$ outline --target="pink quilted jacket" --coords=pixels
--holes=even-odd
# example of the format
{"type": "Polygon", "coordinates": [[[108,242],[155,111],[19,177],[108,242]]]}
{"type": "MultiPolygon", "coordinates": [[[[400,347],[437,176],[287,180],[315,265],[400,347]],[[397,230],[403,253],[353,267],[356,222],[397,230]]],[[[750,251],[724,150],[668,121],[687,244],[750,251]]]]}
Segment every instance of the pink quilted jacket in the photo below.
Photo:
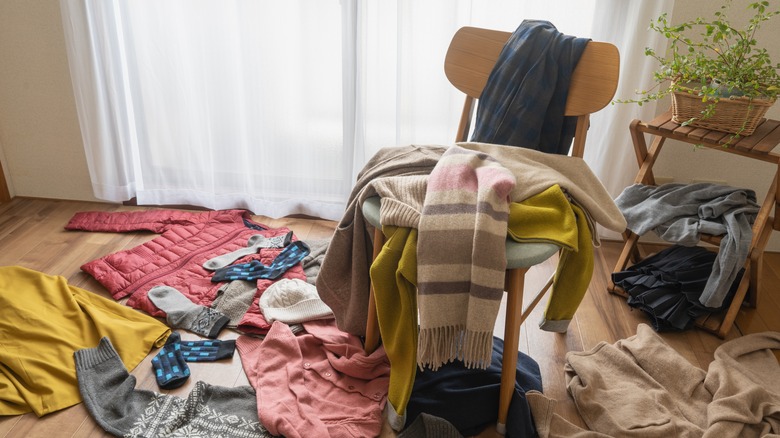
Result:
{"type": "MultiPolygon", "coordinates": [[[[92,276],[109,291],[115,300],[129,296],[127,305],[144,311],[154,316],[166,316],[147,298],[147,292],[156,285],[167,285],[177,289],[196,303],[210,307],[222,283],[211,282],[212,272],[202,267],[204,262],[216,256],[228,253],[247,246],[247,242],[252,235],[259,234],[269,237],[286,234],[290,229],[284,228],[271,229],[250,219],[250,212],[243,210],[225,210],[201,212],[191,212],[171,210],[150,210],[130,212],[79,212],[72,217],[65,228],[71,230],[110,232],[122,232],[146,230],[161,234],[154,239],[130,249],[111,254],[82,265],[81,269],[92,276]]],[[[253,304],[239,325],[240,330],[255,333],[265,333],[270,327],[261,314],[257,301],[261,293],[275,281],[260,279],[258,283],[258,290],[253,304]]],[[[263,249],[259,252],[235,261],[239,263],[255,259],[269,265],[282,249],[263,249]]],[[[306,280],[302,267],[299,263],[280,278],[296,278],[306,280]]]]}

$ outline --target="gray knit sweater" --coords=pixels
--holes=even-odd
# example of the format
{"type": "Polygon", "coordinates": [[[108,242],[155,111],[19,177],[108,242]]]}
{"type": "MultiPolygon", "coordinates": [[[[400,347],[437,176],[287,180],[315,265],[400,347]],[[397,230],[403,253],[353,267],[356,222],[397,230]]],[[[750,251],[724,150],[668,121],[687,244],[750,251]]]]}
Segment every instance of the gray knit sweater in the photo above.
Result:
{"type": "Polygon", "coordinates": [[[103,337],[97,347],[75,351],[74,356],[80,392],[90,416],[105,430],[115,436],[151,438],[197,436],[216,438],[262,438],[273,436],[259,423],[255,391],[248,386],[230,388],[214,386],[199,381],[186,399],[176,396],[135,389],[136,379],[128,373],[108,338],[103,337]]]}

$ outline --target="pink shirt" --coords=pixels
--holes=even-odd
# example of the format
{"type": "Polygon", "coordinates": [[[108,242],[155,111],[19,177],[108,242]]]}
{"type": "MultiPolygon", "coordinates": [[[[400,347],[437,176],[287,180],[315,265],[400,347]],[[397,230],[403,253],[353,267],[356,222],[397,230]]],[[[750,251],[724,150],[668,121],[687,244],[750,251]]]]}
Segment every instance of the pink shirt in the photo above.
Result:
{"type": "Polygon", "coordinates": [[[303,322],[305,332],[295,336],[286,324],[275,321],[264,340],[242,335],[236,341],[245,373],[257,393],[259,419],[271,434],[292,438],[301,437],[374,437],[380,434],[383,419],[382,412],[387,394],[390,364],[382,347],[367,357],[359,339],[337,329],[334,319],[303,322]]]}

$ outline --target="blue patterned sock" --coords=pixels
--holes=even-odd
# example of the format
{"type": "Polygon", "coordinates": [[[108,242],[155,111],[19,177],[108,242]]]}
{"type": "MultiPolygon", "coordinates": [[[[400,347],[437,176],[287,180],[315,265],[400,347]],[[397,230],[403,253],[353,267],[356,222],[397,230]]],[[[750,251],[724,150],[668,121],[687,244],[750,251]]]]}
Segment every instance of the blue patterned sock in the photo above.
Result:
{"type": "Polygon", "coordinates": [[[209,362],[232,357],[235,349],[235,340],[205,340],[203,341],[181,341],[181,350],[184,360],[188,362],[209,362]]]}
{"type": "Polygon", "coordinates": [[[310,250],[308,246],[302,241],[297,241],[287,246],[275,259],[271,264],[267,266],[255,260],[251,262],[242,264],[227,266],[216,271],[211,280],[214,282],[240,280],[255,281],[260,278],[275,280],[291,267],[300,262],[309,254],[310,250]]]}
{"type": "Polygon", "coordinates": [[[166,341],[166,343],[158,353],[152,360],[152,365],[158,385],[161,389],[173,389],[182,386],[190,376],[190,370],[184,359],[181,349],[180,336],[177,332],[173,332],[166,341]]]}

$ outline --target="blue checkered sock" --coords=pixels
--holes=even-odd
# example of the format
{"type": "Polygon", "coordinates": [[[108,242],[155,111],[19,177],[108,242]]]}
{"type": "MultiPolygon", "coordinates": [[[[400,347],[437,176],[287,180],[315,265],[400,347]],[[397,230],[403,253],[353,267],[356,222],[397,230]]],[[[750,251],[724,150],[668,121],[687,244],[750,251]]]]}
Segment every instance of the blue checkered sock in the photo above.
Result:
{"type": "Polygon", "coordinates": [[[255,281],[260,278],[273,280],[278,278],[291,267],[300,262],[309,254],[310,250],[308,246],[302,241],[297,241],[285,247],[269,266],[264,265],[258,261],[254,260],[252,262],[230,266],[217,270],[212,277],[212,282],[240,280],[255,281]]]}
{"type": "Polygon", "coordinates": [[[297,241],[285,248],[273,261],[267,268],[266,279],[276,279],[282,275],[287,270],[298,263],[299,263],[310,253],[310,249],[307,244],[302,241],[297,241]]]}
{"type": "Polygon", "coordinates": [[[184,360],[188,362],[209,362],[232,357],[235,349],[235,340],[205,340],[203,341],[181,341],[181,350],[184,360]]]}
{"type": "Polygon", "coordinates": [[[217,270],[212,277],[211,281],[213,282],[243,280],[252,281],[262,278],[262,274],[269,268],[256,260],[253,261],[246,263],[227,266],[227,267],[217,270]]]}
{"type": "Polygon", "coordinates": [[[190,376],[190,371],[188,366],[185,361],[181,350],[180,337],[179,333],[173,332],[169,337],[166,343],[158,353],[152,360],[152,365],[158,385],[161,389],[173,389],[182,386],[190,376]]]}

